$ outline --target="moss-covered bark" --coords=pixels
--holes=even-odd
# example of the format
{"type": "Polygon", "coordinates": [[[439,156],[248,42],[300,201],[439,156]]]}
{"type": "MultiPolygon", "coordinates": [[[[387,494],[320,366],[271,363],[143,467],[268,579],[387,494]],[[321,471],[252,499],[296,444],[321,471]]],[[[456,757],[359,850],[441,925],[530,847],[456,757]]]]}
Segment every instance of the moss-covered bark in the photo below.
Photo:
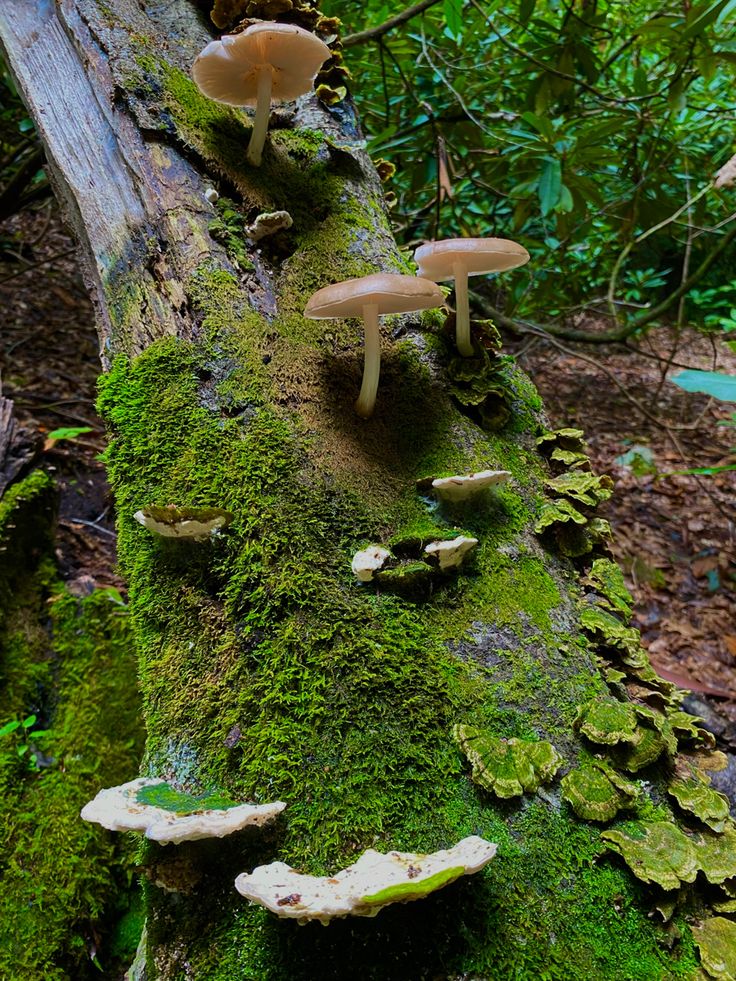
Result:
{"type": "MultiPolygon", "coordinates": [[[[470,398],[459,397],[454,352],[435,315],[392,322],[384,330],[384,366],[375,417],[366,423],[351,411],[360,378],[360,337],[355,323],[306,321],[300,313],[313,288],[378,269],[407,268],[391,239],[377,176],[359,145],[349,104],[329,111],[311,99],[273,129],[260,171],[244,167],[247,115],[205,102],[186,75],[191,58],[208,34],[185,3],[149,7],[125,32],[126,0],[105,4],[85,0],[79,8],[110,64],[118,98],[141,131],[156,139],[146,172],[129,178],[156,203],[163,174],[187,187],[173,242],[170,210],[160,209],[146,260],[176,316],[150,314],[138,240],[106,259],[99,300],[110,321],[103,337],[111,368],[101,382],[100,409],[110,426],[109,470],[118,504],[121,565],[129,581],[148,736],[144,770],[191,792],[219,788],[240,799],[287,801],[285,816],[268,836],[245,833],[223,841],[146,850],[147,956],[150,977],[267,981],[330,979],[654,979],[692,977],[697,962],[686,926],[679,944],[668,948],[649,912],[653,901],[621,863],[603,855],[599,826],[576,818],[555,784],[535,796],[502,803],[473,783],[452,735],[455,724],[470,724],[502,737],[550,740],[570,767],[590,760],[596,750],[574,731],[579,706],[608,691],[591,642],[579,626],[577,570],[542,547],[533,531],[549,472],[535,445],[542,409],[533,387],[517,371],[479,358],[472,391],[486,391],[505,404],[495,432],[470,398]],[[387,909],[375,920],[350,920],[300,929],[240,900],[232,886],[235,873],[277,859],[314,873],[334,872],[368,848],[434,851],[474,832],[499,843],[498,856],[486,871],[419,903],[387,909]],[[421,543],[460,530],[480,540],[474,559],[456,575],[386,588],[357,583],[349,568],[353,552],[369,543],[389,545],[408,562],[421,560],[421,543]],[[227,508],[235,518],[225,533],[201,544],[155,540],[132,519],[139,507],[168,504],[227,508]],[[437,505],[418,491],[418,479],[486,468],[511,470],[511,483],[461,508],[437,505]],[[294,227],[256,246],[243,231],[260,211],[290,211],[294,227]],[[203,194],[213,183],[227,200],[208,213],[203,194]],[[178,48],[163,44],[155,28],[176,32],[178,48]]],[[[629,817],[671,819],[662,795],[641,793],[629,817]]],[[[576,535],[574,555],[590,549],[588,533],[576,535]]]]}
{"type": "Polygon", "coordinates": [[[134,854],[130,841],[111,839],[104,831],[82,823],[78,811],[101,783],[123,780],[139,758],[141,739],[140,713],[127,608],[114,590],[97,590],[83,600],[68,594],[58,578],[53,559],[55,492],[50,476],[39,470],[9,489],[0,502],[0,729],[16,721],[36,721],[0,736],[0,977],[36,981],[93,976],[131,954],[129,928],[136,946],[134,918],[124,916],[132,895],[134,854]],[[121,922],[113,940],[111,932],[114,921],[121,922]]]}

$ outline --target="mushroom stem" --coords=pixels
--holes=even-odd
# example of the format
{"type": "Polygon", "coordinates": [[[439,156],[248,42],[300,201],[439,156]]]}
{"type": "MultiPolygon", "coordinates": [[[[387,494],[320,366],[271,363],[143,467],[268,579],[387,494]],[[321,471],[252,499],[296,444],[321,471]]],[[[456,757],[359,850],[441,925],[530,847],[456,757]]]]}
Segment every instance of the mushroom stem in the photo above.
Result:
{"type": "Polygon", "coordinates": [[[355,407],[357,414],[366,419],[372,415],[375,405],[380,369],[380,334],[378,316],[378,304],[364,304],[362,311],[365,331],[364,354],[364,370],[361,388],[355,407]]]}
{"type": "Polygon", "coordinates": [[[464,264],[456,261],[453,266],[455,285],[456,315],[456,342],[459,353],[464,357],[471,357],[475,354],[471,341],[467,271],[464,264]]]}
{"type": "Polygon", "coordinates": [[[257,94],[257,100],[254,121],[246,156],[247,162],[254,166],[261,166],[262,152],[267,132],[269,119],[273,76],[271,66],[263,65],[258,71],[257,94]]]}

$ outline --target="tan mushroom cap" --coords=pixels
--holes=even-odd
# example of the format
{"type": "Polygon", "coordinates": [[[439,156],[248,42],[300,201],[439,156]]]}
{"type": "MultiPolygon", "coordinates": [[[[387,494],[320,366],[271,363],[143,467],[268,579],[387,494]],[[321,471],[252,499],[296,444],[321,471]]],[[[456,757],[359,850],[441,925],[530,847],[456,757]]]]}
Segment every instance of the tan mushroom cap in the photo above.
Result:
{"type": "Polygon", "coordinates": [[[496,238],[460,238],[428,243],[418,248],[414,253],[414,257],[419,267],[418,272],[420,276],[425,276],[438,281],[455,278],[454,265],[458,262],[462,263],[468,275],[474,275],[508,270],[522,265],[529,261],[530,257],[526,249],[522,246],[510,240],[496,238]]]}
{"type": "Polygon", "coordinates": [[[378,314],[404,313],[441,306],[445,300],[444,295],[435,282],[418,277],[398,274],[379,273],[360,278],[352,279],[327,286],[317,291],[310,299],[304,311],[304,316],[310,319],[322,319],[360,317],[366,305],[378,305],[378,314]]]}
{"type": "Polygon", "coordinates": [[[313,34],[295,25],[272,22],[261,22],[236,35],[225,35],[219,40],[210,42],[195,60],[191,74],[202,93],[216,101],[235,106],[256,104],[259,69],[269,65],[272,70],[272,101],[291,101],[310,90],[314,79],[324,61],[332,55],[325,43],[313,34]]]}

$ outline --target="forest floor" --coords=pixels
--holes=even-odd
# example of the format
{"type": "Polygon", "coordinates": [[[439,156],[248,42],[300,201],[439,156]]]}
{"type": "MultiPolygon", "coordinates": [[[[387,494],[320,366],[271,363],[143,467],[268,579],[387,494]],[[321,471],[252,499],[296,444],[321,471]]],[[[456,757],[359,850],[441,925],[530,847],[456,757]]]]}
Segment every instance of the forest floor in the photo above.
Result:
{"type": "MultiPolygon", "coordinates": [[[[712,476],[677,475],[677,471],[736,462],[736,431],[722,424],[731,417],[726,405],[681,390],[666,379],[682,366],[736,373],[736,355],[723,342],[689,331],[655,330],[632,350],[565,343],[532,337],[510,346],[538,386],[553,426],[578,426],[585,430],[594,469],[614,476],[617,491],[605,511],[616,532],[614,549],[636,601],[635,619],[657,671],[704,699],[724,742],[736,750],[736,567],[734,508],[736,472],[712,476]]],[[[55,204],[50,201],[33,214],[21,216],[0,231],[0,294],[0,373],[3,394],[14,401],[19,420],[43,435],[45,464],[54,471],[62,489],[58,557],[63,576],[81,596],[99,584],[123,587],[116,574],[113,507],[99,455],[104,448],[103,426],[94,410],[99,357],[91,304],[76,261],[73,246],[61,224],[55,204]],[[72,438],[49,438],[49,433],[83,427],[91,430],[72,438]],[[23,236],[7,245],[14,231],[23,236]]]]}

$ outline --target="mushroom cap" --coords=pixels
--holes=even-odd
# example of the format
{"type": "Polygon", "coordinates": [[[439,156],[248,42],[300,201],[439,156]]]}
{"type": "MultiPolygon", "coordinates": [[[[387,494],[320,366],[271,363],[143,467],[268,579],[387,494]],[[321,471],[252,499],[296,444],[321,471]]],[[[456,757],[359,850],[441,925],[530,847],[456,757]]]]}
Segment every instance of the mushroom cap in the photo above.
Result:
{"type": "Polygon", "coordinates": [[[404,313],[437,307],[444,303],[445,297],[436,284],[428,279],[400,274],[379,273],[344,281],[324,287],[311,296],[304,311],[304,316],[310,319],[321,319],[361,317],[364,306],[371,304],[377,305],[379,314],[404,313]]]}
{"type": "Polygon", "coordinates": [[[454,279],[455,274],[453,268],[456,263],[461,262],[469,275],[474,275],[508,270],[522,265],[529,261],[530,255],[524,247],[510,240],[495,238],[461,238],[428,243],[418,248],[413,255],[418,265],[418,274],[437,281],[454,279]]]}
{"type": "Polygon", "coordinates": [[[192,68],[192,76],[200,91],[213,100],[233,106],[252,105],[256,103],[259,69],[269,65],[272,70],[272,101],[290,101],[309,91],[315,77],[324,61],[332,55],[325,43],[313,34],[295,25],[261,21],[236,35],[223,35],[221,39],[210,42],[197,57],[192,68]]]}

